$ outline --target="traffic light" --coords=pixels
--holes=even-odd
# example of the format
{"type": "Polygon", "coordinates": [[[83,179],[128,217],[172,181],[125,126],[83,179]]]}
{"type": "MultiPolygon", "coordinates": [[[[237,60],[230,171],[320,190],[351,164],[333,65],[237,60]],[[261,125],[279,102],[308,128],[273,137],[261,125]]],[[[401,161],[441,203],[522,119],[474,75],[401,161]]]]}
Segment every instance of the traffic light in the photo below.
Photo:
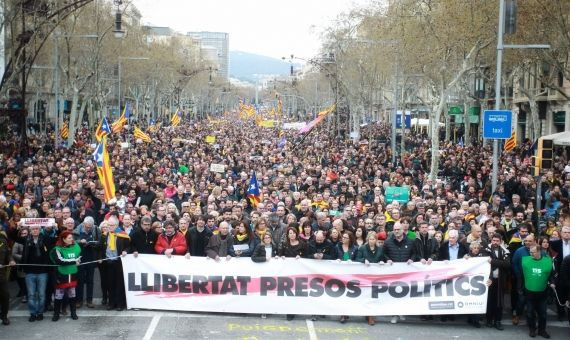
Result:
{"type": "Polygon", "coordinates": [[[551,169],[553,165],[553,139],[545,139],[544,137],[540,137],[538,143],[537,156],[539,160],[539,165],[540,169],[551,169]]]}

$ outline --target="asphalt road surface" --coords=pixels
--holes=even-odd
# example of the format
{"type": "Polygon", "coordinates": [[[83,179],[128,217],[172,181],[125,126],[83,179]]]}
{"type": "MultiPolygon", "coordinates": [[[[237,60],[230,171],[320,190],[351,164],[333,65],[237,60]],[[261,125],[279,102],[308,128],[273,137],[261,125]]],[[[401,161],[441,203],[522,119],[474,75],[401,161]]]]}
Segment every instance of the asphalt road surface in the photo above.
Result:
{"type": "MultiPolygon", "coordinates": [[[[22,303],[20,298],[12,298],[9,317],[11,321],[11,326],[0,326],[0,339],[72,339],[76,340],[101,339],[236,339],[244,340],[281,339],[293,340],[298,339],[343,339],[409,339],[414,340],[441,339],[482,339],[505,340],[530,338],[524,320],[517,326],[512,326],[510,318],[506,314],[503,323],[506,330],[500,331],[483,326],[477,329],[468,324],[464,316],[458,316],[455,322],[442,322],[436,317],[434,321],[422,321],[417,317],[407,317],[405,321],[395,324],[390,324],[390,317],[376,317],[377,322],[375,326],[369,326],[362,317],[352,317],[344,324],[338,323],[338,317],[319,317],[317,321],[311,321],[309,316],[298,316],[292,321],[287,321],[284,315],[269,315],[264,320],[257,314],[230,314],[128,310],[120,312],[107,310],[100,303],[100,298],[95,298],[96,308],[91,309],[84,307],[78,310],[79,320],[75,321],[68,316],[64,316],[56,323],[51,321],[51,312],[46,312],[44,321],[29,323],[27,305],[22,303]]],[[[549,310],[547,330],[554,339],[570,339],[570,327],[567,322],[557,322],[554,311],[549,310]]],[[[16,296],[17,290],[14,282],[11,287],[12,296],[16,296]]],[[[98,288],[94,296],[100,296],[98,288]]],[[[97,280],[96,287],[100,287],[97,280]]]]}

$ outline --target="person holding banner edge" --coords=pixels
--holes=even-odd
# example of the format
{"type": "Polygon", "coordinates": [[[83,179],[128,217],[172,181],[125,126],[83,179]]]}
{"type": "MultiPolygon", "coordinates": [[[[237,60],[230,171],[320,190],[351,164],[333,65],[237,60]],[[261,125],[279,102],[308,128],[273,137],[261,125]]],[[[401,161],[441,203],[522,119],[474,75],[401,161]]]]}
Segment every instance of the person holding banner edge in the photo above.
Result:
{"type": "Polygon", "coordinates": [[[2,324],[6,326],[10,324],[10,320],[8,318],[8,313],[10,301],[9,302],[10,297],[9,293],[8,280],[9,267],[2,267],[8,265],[14,265],[16,264],[12,258],[10,249],[8,246],[8,239],[3,229],[0,229],[0,267],[0,289],[0,319],[2,324]]]}
{"type": "MultiPolygon", "coordinates": [[[[385,258],[382,248],[378,247],[377,243],[378,239],[375,231],[370,231],[366,237],[366,243],[359,247],[356,256],[356,261],[363,263],[368,266],[372,263],[379,263],[384,264],[385,258]]],[[[375,320],[373,316],[366,316],[366,319],[369,325],[371,326],[375,325],[375,320]]],[[[341,316],[340,322],[343,323],[348,319],[348,316],[341,316]]],[[[343,236],[343,242],[344,240],[344,234],[343,236]]]]}
{"type": "MultiPolygon", "coordinates": [[[[404,233],[403,227],[400,222],[395,222],[393,228],[393,235],[384,242],[384,255],[388,264],[392,264],[394,262],[405,262],[409,264],[413,263],[413,259],[415,255],[415,251],[413,241],[408,238],[404,233]]],[[[405,320],[405,316],[399,315],[401,316],[393,316],[390,322],[395,325],[400,320],[405,320]]]]}
{"type": "Polygon", "coordinates": [[[59,320],[62,303],[64,296],[68,296],[71,317],[74,321],[78,319],[76,311],[76,293],[78,266],[81,262],[81,249],[78,244],[74,241],[72,232],[63,231],[59,236],[55,246],[50,252],[50,258],[53,263],[58,265],[56,272],[56,277],[54,307],[54,313],[52,319],[54,322],[59,320]]]}
{"type": "MultiPolygon", "coordinates": [[[[307,248],[307,244],[303,240],[299,238],[299,232],[296,228],[288,227],[286,231],[286,237],[278,251],[280,257],[284,258],[289,257],[299,259],[302,257],[305,257],[308,251],[307,248]]],[[[290,321],[294,319],[295,315],[291,314],[287,314],[286,319],[290,321]]]]}

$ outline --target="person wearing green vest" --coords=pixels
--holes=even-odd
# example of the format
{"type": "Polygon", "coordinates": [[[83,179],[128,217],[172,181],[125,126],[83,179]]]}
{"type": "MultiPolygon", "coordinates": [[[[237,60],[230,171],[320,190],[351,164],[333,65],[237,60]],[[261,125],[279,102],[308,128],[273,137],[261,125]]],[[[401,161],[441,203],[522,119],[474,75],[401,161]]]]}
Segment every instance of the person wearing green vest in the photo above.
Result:
{"type": "Polygon", "coordinates": [[[54,311],[52,319],[54,322],[59,320],[63,297],[67,294],[72,319],[77,321],[76,306],[76,295],[75,288],[77,285],[77,274],[81,256],[81,249],[78,244],[74,242],[73,234],[68,231],[64,231],[59,236],[56,245],[50,252],[50,258],[53,263],[57,265],[55,290],[54,311]]]}
{"type": "Polygon", "coordinates": [[[527,310],[527,322],[529,329],[529,333],[530,337],[536,337],[537,334],[545,338],[550,338],[550,336],[546,331],[547,303],[547,292],[548,286],[554,287],[553,280],[554,275],[552,258],[546,255],[543,256],[539,245],[532,245],[529,250],[531,256],[526,256],[522,258],[522,269],[524,288],[527,310]],[[538,334],[536,324],[536,315],[538,318],[538,334]]]}

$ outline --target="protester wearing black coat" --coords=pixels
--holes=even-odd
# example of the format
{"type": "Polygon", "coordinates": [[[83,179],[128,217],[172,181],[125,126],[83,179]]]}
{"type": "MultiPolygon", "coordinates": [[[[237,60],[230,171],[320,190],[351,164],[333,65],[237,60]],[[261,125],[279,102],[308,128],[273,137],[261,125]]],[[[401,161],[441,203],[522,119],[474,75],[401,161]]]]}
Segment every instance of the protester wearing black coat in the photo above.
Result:
{"type": "Polygon", "coordinates": [[[190,228],[186,234],[186,240],[188,248],[188,252],[193,256],[200,256],[205,257],[206,253],[205,249],[208,244],[210,238],[213,234],[211,230],[208,227],[204,226],[202,231],[199,231],[197,226],[193,226],[195,227],[190,228]]]}
{"type": "MultiPolygon", "coordinates": [[[[266,262],[267,260],[267,255],[266,248],[265,244],[261,243],[259,243],[255,248],[251,256],[253,262],[266,262]]],[[[273,257],[277,256],[277,246],[273,244],[272,243],[271,252],[271,257],[273,257]]]]}
{"type": "Polygon", "coordinates": [[[337,251],[333,243],[328,239],[326,239],[322,242],[317,242],[316,238],[309,242],[309,248],[307,258],[314,259],[316,254],[320,253],[324,255],[322,259],[327,260],[333,260],[337,259],[337,251]]]}
{"type": "Polygon", "coordinates": [[[434,238],[430,238],[428,234],[424,235],[420,233],[418,237],[414,241],[414,256],[413,261],[416,262],[423,260],[428,260],[430,259],[434,261],[438,260],[439,252],[439,248],[437,242],[434,238]]]}
{"type": "MultiPolygon", "coordinates": [[[[500,245],[494,246],[491,242],[484,251],[491,259],[491,273],[489,279],[491,280],[491,284],[489,288],[486,317],[488,327],[494,327],[500,330],[504,329],[501,324],[504,305],[504,297],[506,290],[508,275],[510,268],[509,252],[500,245]]],[[[500,239],[501,237],[498,233],[496,238],[500,239]]]]}
{"type": "Polygon", "coordinates": [[[415,253],[414,246],[414,242],[405,236],[400,240],[398,240],[392,235],[384,244],[383,248],[385,257],[387,261],[390,260],[393,262],[406,262],[411,259],[412,261],[415,257],[415,253]]]}
{"type": "Polygon", "coordinates": [[[154,230],[144,231],[141,227],[132,233],[131,240],[131,245],[132,251],[142,254],[155,254],[154,248],[157,241],[158,235],[154,230]]]}
{"type": "MultiPolygon", "coordinates": [[[[561,279],[561,269],[562,263],[564,259],[564,239],[558,239],[550,242],[550,246],[552,251],[557,255],[553,257],[553,261],[555,272],[558,275],[555,283],[556,285],[556,291],[558,295],[565,295],[563,288],[565,284],[561,279]]],[[[559,320],[562,321],[567,313],[567,318],[570,323],[570,310],[567,311],[564,307],[557,304],[557,312],[559,320]]],[[[562,234],[562,238],[566,237],[564,233],[565,229],[563,227],[562,234]]]]}
{"type": "MultiPolygon", "coordinates": [[[[560,291],[562,293],[560,297],[559,295],[560,303],[567,305],[565,306],[570,306],[570,254],[563,259],[560,267],[560,271],[558,280],[561,286],[559,290],[557,286],[557,291],[560,291]]],[[[569,324],[570,322],[570,315],[569,317],[569,324]]]]}

